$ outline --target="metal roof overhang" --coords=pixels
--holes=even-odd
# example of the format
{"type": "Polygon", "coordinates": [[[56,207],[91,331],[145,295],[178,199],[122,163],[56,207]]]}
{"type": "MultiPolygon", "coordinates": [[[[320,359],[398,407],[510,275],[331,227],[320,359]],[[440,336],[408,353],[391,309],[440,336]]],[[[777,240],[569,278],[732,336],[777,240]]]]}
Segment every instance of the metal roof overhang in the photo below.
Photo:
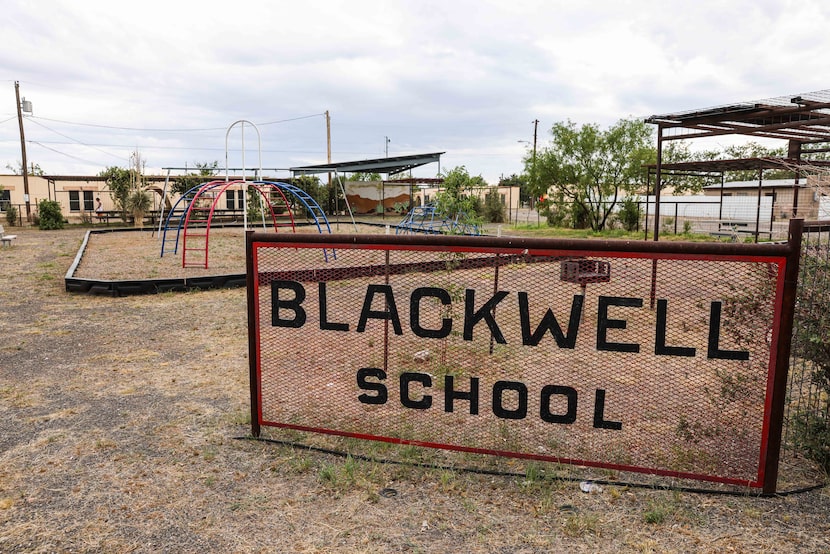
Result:
{"type": "MultiPolygon", "coordinates": [[[[93,176],[63,175],[43,175],[38,177],[40,177],[48,181],[53,182],[59,181],[62,182],[104,182],[108,179],[99,175],[93,176]]],[[[144,175],[143,179],[148,182],[164,182],[167,177],[162,175],[144,175]]]]}
{"type": "MultiPolygon", "coordinates": [[[[665,163],[661,165],[662,171],[666,173],[678,172],[691,173],[720,173],[732,171],[767,169],[786,169],[793,170],[798,167],[809,167],[813,166],[830,167],[830,161],[818,160],[801,161],[790,158],[756,157],[756,158],[712,160],[705,160],[671,163],[665,163]]],[[[656,163],[646,166],[651,175],[656,171],[656,163]]]]}
{"type": "Polygon", "coordinates": [[[679,112],[652,116],[644,120],[648,123],[654,124],[665,130],[672,130],[671,134],[663,135],[662,140],[673,140],[735,134],[747,135],[762,138],[772,138],[788,140],[798,143],[811,143],[830,142],[830,89],[793,96],[785,96],[752,102],[727,105],[699,110],[679,112]]]}
{"type": "Polygon", "coordinates": [[[333,172],[344,173],[367,172],[387,174],[395,174],[431,163],[440,162],[440,156],[446,152],[433,153],[362,160],[347,162],[341,162],[307,166],[291,167],[290,171],[295,175],[319,174],[333,172]]]}
{"type": "MultiPolygon", "coordinates": [[[[727,135],[742,135],[763,138],[788,140],[788,156],[783,167],[793,170],[799,169],[799,164],[816,164],[815,160],[801,161],[801,155],[830,152],[826,144],[830,142],[830,89],[821,91],[773,98],[751,102],[724,105],[717,107],[651,116],[645,119],[646,123],[657,125],[657,165],[654,172],[657,208],[654,217],[653,237],[655,241],[659,240],[660,194],[662,187],[662,172],[670,170],[662,164],[663,141],[671,140],[694,139],[727,135]],[[804,144],[818,145],[805,149],[804,144]]],[[[798,195],[794,194],[792,217],[796,217],[798,212],[798,195]]],[[[763,166],[755,158],[755,165],[747,168],[758,169],[761,179],[763,166]]],[[[709,162],[704,171],[727,171],[724,169],[713,169],[716,163],[709,162]]],[[[740,161],[733,161],[736,168],[740,169],[740,161]]],[[[686,171],[694,171],[687,166],[686,171]]],[[[759,236],[756,232],[756,243],[759,236]]]]}

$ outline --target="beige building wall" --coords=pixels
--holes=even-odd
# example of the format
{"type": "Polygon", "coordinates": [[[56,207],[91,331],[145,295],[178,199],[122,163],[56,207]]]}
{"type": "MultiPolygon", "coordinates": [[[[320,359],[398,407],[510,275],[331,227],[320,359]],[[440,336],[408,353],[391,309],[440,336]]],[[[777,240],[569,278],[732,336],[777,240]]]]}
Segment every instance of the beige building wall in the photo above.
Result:
{"type": "MultiPolygon", "coordinates": [[[[28,175],[28,192],[29,209],[32,216],[36,215],[38,203],[44,200],[54,200],[60,203],[64,217],[71,222],[79,222],[84,214],[94,211],[95,199],[100,197],[104,211],[114,209],[104,181],[94,179],[65,181],[57,180],[53,181],[41,176],[28,175]],[[73,209],[76,205],[73,199],[77,199],[77,209],[73,209]]],[[[0,207],[0,216],[5,220],[4,214],[9,204],[14,205],[18,210],[19,216],[24,222],[26,218],[26,198],[24,180],[23,175],[0,175],[0,185],[4,191],[0,193],[0,199],[3,203],[0,207]]]]}
{"type": "MultiPolygon", "coordinates": [[[[487,194],[493,190],[497,191],[504,201],[509,221],[515,221],[520,205],[520,189],[516,186],[493,186],[479,188],[475,191],[478,196],[483,202],[487,194]]],[[[430,187],[426,188],[416,188],[413,194],[413,201],[415,206],[420,206],[434,201],[435,196],[441,189],[438,187],[430,187]]]]}
{"type": "MultiPolygon", "coordinates": [[[[37,213],[37,204],[43,200],[54,200],[60,203],[63,216],[71,223],[79,223],[86,217],[94,218],[95,199],[100,198],[103,210],[108,211],[115,210],[106,182],[99,177],[89,176],[71,176],[57,177],[28,175],[28,183],[30,212],[33,217],[37,213]]],[[[18,209],[18,213],[23,225],[32,223],[26,221],[26,201],[23,175],[0,175],[0,223],[7,224],[5,214],[8,204],[14,205],[18,209]]],[[[153,210],[158,209],[163,183],[158,183],[159,177],[153,177],[148,189],[152,193],[153,210]]]]}

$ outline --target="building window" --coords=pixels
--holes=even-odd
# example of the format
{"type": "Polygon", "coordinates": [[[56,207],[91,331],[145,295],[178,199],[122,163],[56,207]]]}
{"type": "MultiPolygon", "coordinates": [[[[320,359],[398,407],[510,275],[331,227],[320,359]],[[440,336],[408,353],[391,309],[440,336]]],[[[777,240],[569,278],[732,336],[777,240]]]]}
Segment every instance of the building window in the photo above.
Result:
{"type": "Polygon", "coordinates": [[[10,204],[10,190],[0,190],[0,212],[6,212],[10,204]]]}
{"type": "Polygon", "coordinates": [[[94,210],[94,196],[93,191],[69,191],[69,196],[70,212],[77,212],[81,211],[81,195],[83,200],[83,211],[88,211],[90,212],[94,210]]]}
{"type": "Polygon", "coordinates": [[[236,191],[232,190],[225,190],[226,200],[226,209],[231,210],[236,210],[236,191]]]}

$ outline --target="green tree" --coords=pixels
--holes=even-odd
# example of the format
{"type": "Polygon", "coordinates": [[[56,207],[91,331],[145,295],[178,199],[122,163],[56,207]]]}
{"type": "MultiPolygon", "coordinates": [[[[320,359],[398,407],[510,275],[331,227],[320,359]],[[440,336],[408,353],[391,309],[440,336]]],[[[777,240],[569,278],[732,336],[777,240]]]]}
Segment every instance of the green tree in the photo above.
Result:
{"type": "MultiPolygon", "coordinates": [[[[669,171],[664,171],[661,176],[661,190],[670,187],[675,194],[692,193],[699,193],[705,186],[720,182],[720,177],[716,175],[696,175],[686,172],[675,174],[669,171]]],[[[720,150],[700,150],[692,151],[689,142],[682,140],[664,142],[662,159],[664,164],[721,159],[723,155],[720,150]]],[[[651,163],[656,163],[656,149],[655,158],[651,163]]],[[[655,194],[652,189],[649,194],[655,194]]]]}
{"type": "MultiPolygon", "coordinates": [[[[31,163],[28,169],[28,175],[41,176],[45,174],[43,169],[37,164],[31,163]]],[[[10,163],[6,164],[6,168],[10,170],[13,174],[18,175],[23,175],[22,162],[17,161],[15,167],[10,163]]]]}
{"type": "MultiPolygon", "coordinates": [[[[753,141],[742,144],[730,145],[718,150],[692,150],[687,140],[664,142],[663,155],[663,163],[672,163],[735,159],[762,158],[768,157],[777,158],[787,157],[786,147],[769,148],[753,141]]],[[[716,175],[702,176],[696,176],[685,173],[681,175],[673,175],[669,172],[665,172],[662,177],[663,187],[670,186],[678,193],[689,192],[699,192],[703,186],[720,183],[720,177],[716,175]]],[[[726,181],[752,181],[758,179],[758,170],[754,169],[727,171],[724,176],[726,181]]],[[[786,179],[794,177],[794,173],[788,168],[764,170],[764,179],[786,179]]]]}
{"type": "Polygon", "coordinates": [[[122,220],[126,221],[126,217],[128,208],[128,199],[130,195],[132,184],[132,179],[131,170],[114,166],[112,166],[98,174],[104,178],[108,186],[110,196],[117,210],[122,211],[122,220]]]}
{"type": "Polygon", "coordinates": [[[219,163],[217,160],[212,162],[195,162],[194,167],[195,171],[192,171],[185,175],[181,176],[175,178],[171,186],[171,193],[182,195],[195,186],[196,186],[211,180],[218,173],[219,163]]]}
{"type": "Polygon", "coordinates": [[[122,221],[126,221],[128,213],[134,216],[141,215],[136,220],[140,224],[152,201],[147,197],[146,182],[143,174],[146,161],[136,149],[130,156],[131,167],[127,169],[111,166],[98,175],[104,177],[108,186],[110,196],[117,210],[121,211],[122,221]],[[142,200],[142,195],[148,198],[142,200]]]}
{"type": "Polygon", "coordinates": [[[525,174],[518,175],[514,173],[508,177],[502,177],[499,181],[499,186],[510,186],[519,187],[519,202],[531,202],[531,197],[529,189],[529,175],[525,174]]]}
{"type": "MultiPolygon", "coordinates": [[[[785,147],[769,148],[753,141],[739,145],[731,145],[724,148],[723,159],[738,159],[768,157],[786,157],[787,152],[785,147]]],[[[726,181],[749,181],[758,179],[758,170],[744,170],[740,171],[727,172],[726,177],[726,181]]],[[[794,174],[791,170],[783,169],[767,170],[764,171],[764,179],[782,179],[793,178],[794,174]]]]}
{"type": "Polygon", "coordinates": [[[459,233],[469,226],[477,226],[481,224],[481,219],[480,215],[483,210],[482,202],[476,193],[476,189],[488,186],[481,176],[470,176],[465,166],[458,166],[441,175],[444,179],[441,190],[434,195],[434,202],[437,212],[449,219],[457,221],[459,233]]]}
{"type": "Polygon", "coordinates": [[[383,181],[382,176],[378,173],[370,172],[357,172],[350,175],[348,179],[350,181],[358,181],[362,182],[373,181],[383,181]]]}
{"type": "MultiPolygon", "coordinates": [[[[313,198],[320,207],[324,208],[329,205],[330,197],[330,192],[327,185],[322,184],[317,176],[313,175],[302,175],[291,179],[291,184],[300,189],[313,198]]],[[[294,210],[299,210],[306,218],[310,216],[302,205],[296,204],[294,210]]]]}
{"type": "MultiPolygon", "coordinates": [[[[655,157],[651,128],[641,121],[623,119],[604,131],[595,124],[588,124],[578,127],[571,121],[556,124],[551,128],[552,141],[537,154],[536,171],[540,186],[562,197],[564,201],[574,203],[576,208],[587,215],[588,224],[594,230],[603,230],[619,199],[638,190],[642,183],[642,166],[652,161],[655,157]]],[[[528,172],[533,172],[532,163],[525,160],[528,172]]]]}
{"type": "Polygon", "coordinates": [[[491,223],[504,223],[506,220],[506,207],[505,202],[500,193],[498,188],[493,188],[485,194],[484,209],[484,216],[487,221],[491,223]]]}

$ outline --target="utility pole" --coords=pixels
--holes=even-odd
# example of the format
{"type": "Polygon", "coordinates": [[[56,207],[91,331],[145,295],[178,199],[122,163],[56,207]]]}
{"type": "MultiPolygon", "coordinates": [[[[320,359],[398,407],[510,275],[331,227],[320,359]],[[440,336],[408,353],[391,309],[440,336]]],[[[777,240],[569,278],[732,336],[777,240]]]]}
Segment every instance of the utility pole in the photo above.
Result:
{"type": "MultiPolygon", "coordinates": [[[[533,180],[532,188],[535,193],[538,192],[537,187],[537,169],[536,165],[537,149],[537,130],[539,121],[540,120],[536,119],[532,122],[534,123],[533,145],[532,168],[532,182],[533,180]]],[[[540,223],[540,216],[537,208],[537,227],[540,223]]],[[[537,200],[534,197],[534,205],[537,200]]]]}
{"type": "MultiPolygon", "coordinates": [[[[537,143],[537,131],[539,120],[535,118],[534,122],[533,147],[532,165],[534,176],[534,181],[536,181],[536,165],[537,143]]],[[[534,187],[536,183],[534,183],[534,187]]]]}
{"type": "Polygon", "coordinates": [[[388,146],[391,141],[388,136],[385,136],[385,155],[388,159],[388,146]]]}
{"type": "MultiPolygon", "coordinates": [[[[327,163],[330,164],[331,162],[331,134],[330,115],[328,109],[325,113],[326,121],[327,145],[327,163]]],[[[331,171],[328,174],[328,188],[331,189],[332,184],[331,175],[331,171]]]]}
{"type": "MultiPolygon", "coordinates": [[[[27,222],[31,222],[31,209],[29,193],[27,160],[25,142],[22,112],[22,105],[19,92],[19,82],[15,80],[15,89],[17,108],[17,112],[19,123],[19,131],[22,155],[22,171],[24,187],[24,198],[26,213],[26,218],[27,222]]],[[[31,102],[27,103],[27,111],[31,113],[31,102]]]]}

